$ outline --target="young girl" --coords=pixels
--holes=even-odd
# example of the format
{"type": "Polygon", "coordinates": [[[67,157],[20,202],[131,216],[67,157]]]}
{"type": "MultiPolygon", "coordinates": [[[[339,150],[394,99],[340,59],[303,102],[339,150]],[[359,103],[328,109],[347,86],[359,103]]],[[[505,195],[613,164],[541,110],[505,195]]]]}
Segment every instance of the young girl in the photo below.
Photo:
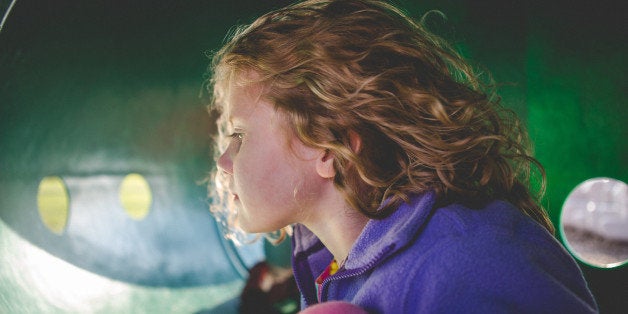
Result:
{"type": "Polygon", "coordinates": [[[327,301],[349,302],[371,313],[500,312],[553,312],[576,313],[597,311],[596,304],[575,262],[554,238],[551,222],[528,188],[531,165],[543,175],[542,168],[529,153],[525,134],[514,117],[500,107],[496,97],[485,91],[478,77],[450,46],[389,4],[368,0],[310,0],[266,14],[236,33],[214,57],[213,67],[213,109],[220,113],[219,132],[227,140],[217,161],[216,184],[213,188],[214,211],[225,211],[228,223],[253,234],[292,229],[294,275],[301,293],[303,309],[327,301]]]}

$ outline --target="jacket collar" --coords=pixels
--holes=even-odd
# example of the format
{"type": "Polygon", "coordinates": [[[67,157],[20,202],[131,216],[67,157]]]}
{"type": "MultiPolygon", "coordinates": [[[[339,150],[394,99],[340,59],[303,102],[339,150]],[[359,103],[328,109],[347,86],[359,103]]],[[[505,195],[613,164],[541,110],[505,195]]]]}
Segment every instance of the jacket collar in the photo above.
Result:
{"type": "MultiPolygon", "coordinates": [[[[411,197],[410,203],[404,203],[388,217],[380,220],[370,220],[356,241],[349,254],[344,266],[347,270],[363,268],[374,264],[410,244],[421,230],[432,210],[436,194],[430,191],[423,194],[411,197]]],[[[302,254],[306,254],[323,249],[326,250],[316,235],[302,225],[295,226],[294,250],[293,255],[297,258],[302,254]]]]}

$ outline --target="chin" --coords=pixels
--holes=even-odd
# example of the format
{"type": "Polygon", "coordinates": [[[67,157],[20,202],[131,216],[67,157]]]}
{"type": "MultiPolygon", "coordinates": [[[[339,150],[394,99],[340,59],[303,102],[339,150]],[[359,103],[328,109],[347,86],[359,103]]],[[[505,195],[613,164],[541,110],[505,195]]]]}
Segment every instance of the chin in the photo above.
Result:
{"type": "Polygon", "coordinates": [[[271,233],[281,229],[286,226],[268,226],[260,225],[260,221],[259,220],[255,221],[256,220],[252,221],[240,221],[239,224],[239,228],[245,232],[248,233],[254,234],[271,233]]]}
{"type": "Polygon", "coordinates": [[[249,221],[240,220],[238,226],[241,230],[247,233],[264,233],[265,231],[264,232],[265,229],[255,223],[253,223],[249,221]]]}

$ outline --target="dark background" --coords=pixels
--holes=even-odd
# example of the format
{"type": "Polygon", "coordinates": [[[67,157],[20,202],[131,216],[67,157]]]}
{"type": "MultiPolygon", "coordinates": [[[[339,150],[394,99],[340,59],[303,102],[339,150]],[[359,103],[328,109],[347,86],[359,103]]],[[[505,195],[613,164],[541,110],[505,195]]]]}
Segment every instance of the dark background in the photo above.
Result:
{"type": "MultiPolygon", "coordinates": [[[[207,210],[205,186],[200,183],[213,166],[210,148],[211,122],[204,109],[208,98],[203,88],[210,51],[218,49],[230,29],[288,1],[51,1],[17,0],[0,33],[0,219],[24,239],[77,266],[114,279],[145,286],[174,287],[207,286],[240,278],[227,244],[222,241],[207,210]],[[53,235],[42,223],[37,213],[36,190],[41,178],[54,175],[65,179],[72,200],[100,199],[71,205],[70,221],[64,235],[53,235]],[[116,187],[124,175],[132,172],[144,175],[153,189],[153,203],[150,214],[140,223],[116,216],[117,200],[116,187]],[[72,218],[83,217],[87,224],[73,224],[72,218]],[[110,228],[111,232],[94,232],[98,230],[110,228]]],[[[547,170],[548,182],[545,204],[554,223],[558,224],[561,206],[570,191],[579,183],[592,177],[610,177],[628,182],[626,86],[626,19],[618,1],[404,1],[398,1],[407,12],[419,19],[427,10],[438,9],[447,16],[446,22],[432,14],[427,21],[436,32],[453,41],[466,57],[489,70],[499,84],[504,105],[516,111],[528,126],[537,156],[547,170]]],[[[618,313],[627,308],[628,286],[627,267],[602,269],[580,264],[603,313],[618,313]]],[[[0,1],[2,11],[9,7],[9,1],[0,1]]]]}

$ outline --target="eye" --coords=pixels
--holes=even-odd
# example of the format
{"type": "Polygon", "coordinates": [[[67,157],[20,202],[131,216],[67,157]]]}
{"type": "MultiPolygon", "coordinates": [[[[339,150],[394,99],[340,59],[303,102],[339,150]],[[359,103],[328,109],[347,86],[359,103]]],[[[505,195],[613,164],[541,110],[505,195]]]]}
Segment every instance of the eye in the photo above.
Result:
{"type": "Polygon", "coordinates": [[[228,136],[230,139],[230,141],[229,146],[232,147],[235,152],[238,152],[242,143],[244,133],[239,133],[235,132],[228,136]]]}
{"type": "Polygon", "coordinates": [[[243,133],[239,133],[235,132],[237,133],[233,133],[230,135],[228,136],[232,138],[232,140],[237,140],[241,141],[243,138],[243,133]]]}

